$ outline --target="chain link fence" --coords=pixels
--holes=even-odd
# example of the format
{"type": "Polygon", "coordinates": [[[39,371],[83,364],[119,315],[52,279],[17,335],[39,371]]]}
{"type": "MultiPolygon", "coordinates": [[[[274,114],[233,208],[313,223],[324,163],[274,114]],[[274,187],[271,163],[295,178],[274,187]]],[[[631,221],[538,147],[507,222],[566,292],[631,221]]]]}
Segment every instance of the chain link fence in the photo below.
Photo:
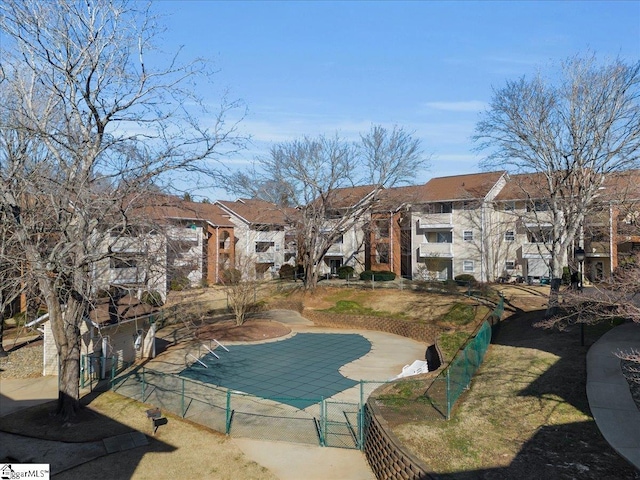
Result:
{"type": "MultiPolygon", "coordinates": [[[[362,402],[351,402],[331,401],[320,398],[260,397],[171,374],[140,367],[127,373],[113,381],[113,390],[123,395],[157,407],[181,417],[233,436],[347,448],[362,448],[362,402]],[[298,408],[296,404],[309,406],[298,408]]],[[[364,381],[357,387],[364,402],[364,381]]]]}
{"type": "Polygon", "coordinates": [[[445,369],[415,378],[409,377],[391,381],[361,381],[347,397],[358,401],[340,401],[336,399],[309,398],[260,397],[173,374],[160,372],[144,367],[137,367],[118,377],[112,376],[112,387],[114,391],[229,435],[267,440],[275,440],[334,447],[363,449],[364,443],[364,405],[375,390],[379,388],[373,400],[390,425],[416,421],[449,419],[454,405],[470,384],[472,377],[480,366],[491,340],[492,331],[499,323],[504,307],[502,298],[497,306],[486,318],[445,369]]]}

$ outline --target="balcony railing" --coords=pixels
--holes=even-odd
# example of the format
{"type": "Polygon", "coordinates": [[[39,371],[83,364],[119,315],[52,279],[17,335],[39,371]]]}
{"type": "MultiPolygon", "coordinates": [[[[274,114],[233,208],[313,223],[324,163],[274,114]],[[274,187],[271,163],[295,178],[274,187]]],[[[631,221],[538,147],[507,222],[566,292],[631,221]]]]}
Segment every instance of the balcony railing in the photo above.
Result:
{"type": "Polygon", "coordinates": [[[110,275],[110,279],[112,284],[135,284],[140,283],[143,279],[143,273],[136,266],[131,268],[125,268],[111,269],[110,275]]]}
{"type": "Polygon", "coordinates": [[[439,228],[449,228],[453,226],[453,218],[452,213],[437,213],[431,214],[421,213],[418,222],[418,229],[439,228]]]}
{"type": "Polygon", "coordinates": [[[522,258],[532,258],[541,256],[545,257],[549,256],[552,246],[551,244],[537,243],[526,243],[522,245],[522,258]]]}
{"type": "Polygon", "coordinates": [[[255,259],[256,263],[275,263],[275,259],[276,255],[275,252],[259,252],[255,253],[255,259]]]}
{"type": "Polygon", "coordinates": [[[608,256],[610,253],[610,246],[609,242],[594,241],[588,243],[585,250],[587,256],[608,256]]]}
{"type": "Polygon", "coordinates": [[[327,255],[343,255],[343,244],[339,243],[341,244],[332,244],[327,252],[327,255]]]}
{"type": "Polygon", "coordinates": [[[144,251],[144,242],[140,239],[125,237],[127,238],[121,238],[111,245],[111,252],[128,253],[140,253],[144,251]]]}
{"type": "Polygon", "coordinates": [[[420,243],[420,257],[443,257],[448,258],[453,256],[452,243],[437,243],[420,243]]]}

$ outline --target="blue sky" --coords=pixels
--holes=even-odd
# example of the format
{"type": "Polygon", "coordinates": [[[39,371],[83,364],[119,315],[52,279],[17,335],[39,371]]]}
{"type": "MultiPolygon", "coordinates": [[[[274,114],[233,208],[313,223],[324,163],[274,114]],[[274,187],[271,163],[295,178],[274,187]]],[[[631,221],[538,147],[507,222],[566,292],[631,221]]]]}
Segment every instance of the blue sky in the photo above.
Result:
{"type": "MultiPolygon", "coordinates": [[[[474,153],[471,138],[480,112],[491,99],[493,88],[501,88],[507,80],[529,75],[567,57],[591,51],[603,59],[619,56],[630,63],[640,60],[640,1],[539,1],[323,2],[299,1],[278,2],[162,1],[154,9],[165,16],[166,30],[164,50],[171,51],[183,45],[183,59],[197,56],[210,58],[217,69],[214,89],[202,93],[213,103],[227,87],[231,98],[243,99],[249,111],[240,128],[253,139],[247,150],[228,162],[236,168],[242,168],[257,155],[265,154],[272,143],[290,140],[305,135],[334,134],[355,140],[373,124],[402,125],[421,139],[424,150],[432,155],[432,168],[416,175],[416,182],[422,183],[432,177],[477,172],[480,156],[474,153]]],[[[226,197],[222,192],[202,192],[213,199],[226,197]]]]}

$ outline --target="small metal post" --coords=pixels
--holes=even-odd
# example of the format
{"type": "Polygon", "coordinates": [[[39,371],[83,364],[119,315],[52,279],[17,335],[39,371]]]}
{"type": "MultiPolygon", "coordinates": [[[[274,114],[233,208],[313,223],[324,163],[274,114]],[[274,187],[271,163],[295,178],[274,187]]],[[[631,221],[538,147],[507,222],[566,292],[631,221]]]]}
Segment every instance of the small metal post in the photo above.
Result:
{"type": "Polygon", "coordinates": [[[364,395],[364,382],[362,379],[360,382],[360,402],[358,417],[358,422],[359,442],[358,446],[361,451],[363,451],[365,442],[364,437],[364,395]]]}
{"type": "Polygon", "coordinates": [[[450,402],[450,367],[447,367],[446,374],[446,399],[447,407],[446,416],[446,420],[449,420],[450,418],[451,405],[450,402]]]}
{"type": "Polygon", "coordinates": [[[85,366],[86,360],[86,356],[83,354],[81,357],[81,364],[80,369],[81,367],[80,378],[80,382],[81,388],[85,388],[85,378],[86,364],[85,366]]]}
{"type": "Polygon", "coordinates": [[[226,435],[230,435],[231,421],[231,391],[229,388],[227,391],[226,412],[226,427],[225,431],[226,435]]]}
{"type": "Polygon", "coordinates": [[[184,376],[181,380],[182,385],[181,386],[181,414],[182,418],[184,418],[186,414],[185,407],[185,381],[184,376]]]}

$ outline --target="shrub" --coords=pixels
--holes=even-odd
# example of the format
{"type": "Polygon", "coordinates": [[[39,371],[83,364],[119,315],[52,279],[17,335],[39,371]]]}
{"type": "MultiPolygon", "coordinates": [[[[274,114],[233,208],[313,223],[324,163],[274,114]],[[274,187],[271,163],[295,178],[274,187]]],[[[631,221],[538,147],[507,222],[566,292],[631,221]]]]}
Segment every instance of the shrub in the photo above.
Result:
{"type": "Polygon", "coordinates": [[[394,272],[388,271],[378,271],[364,270],[360,275],[360,280],[388,281],[394,280],[396,276],[394,272]]]}
{"type": "Polygon", "coordinates": [[[172,279],[171,279],[169,287],[171,291],[181,291],[189,287],[190,285],[190,280],[185,276],[178,276],[172,279]]]}
{"type": "Polygon", "coordinates": [[[455,280],[458,285],[466,286],[468,283],[475,284],[476,280],[474,276],[470,274],[460,274],[456,276],[455,275],[455,280]]]}
{"type": "Polygon", "coordinates": [[[222,271],[220,277],[220,283],[227,285],[238,284],[242,278],[242,274],[240,270],[233,268],[227,268],[222,271]]]}
{"type": "Polygon", "coordinates": [[[562,284],[565,285],[569,285],[571,282],[571,273],[569,267],[565,266],[564,268],[563,266],[562,280],[562,284]]]}
{"type": "Polygon", "coordinates": [[[292,265],[288,264],[284,264],[280,267],[279,274],[279,278],[282,279],[293,279],[295,274],[296,268],[292,265]]]}
{"type": "Polygon", "coordinates": [[[354,267],[347,265],[342,265],[344,266],[340,266],[337,270],[338,277],[341,279],[345,279],[348,277],[352,277],[354,273],[354,267]]]}
{"type": "Polygon", "coordinates": [[[161,293],[157,291],[144,291],[141,296],[141,302],[150,305],[154,307],[160,307],[164,305],[161,293]]]}

